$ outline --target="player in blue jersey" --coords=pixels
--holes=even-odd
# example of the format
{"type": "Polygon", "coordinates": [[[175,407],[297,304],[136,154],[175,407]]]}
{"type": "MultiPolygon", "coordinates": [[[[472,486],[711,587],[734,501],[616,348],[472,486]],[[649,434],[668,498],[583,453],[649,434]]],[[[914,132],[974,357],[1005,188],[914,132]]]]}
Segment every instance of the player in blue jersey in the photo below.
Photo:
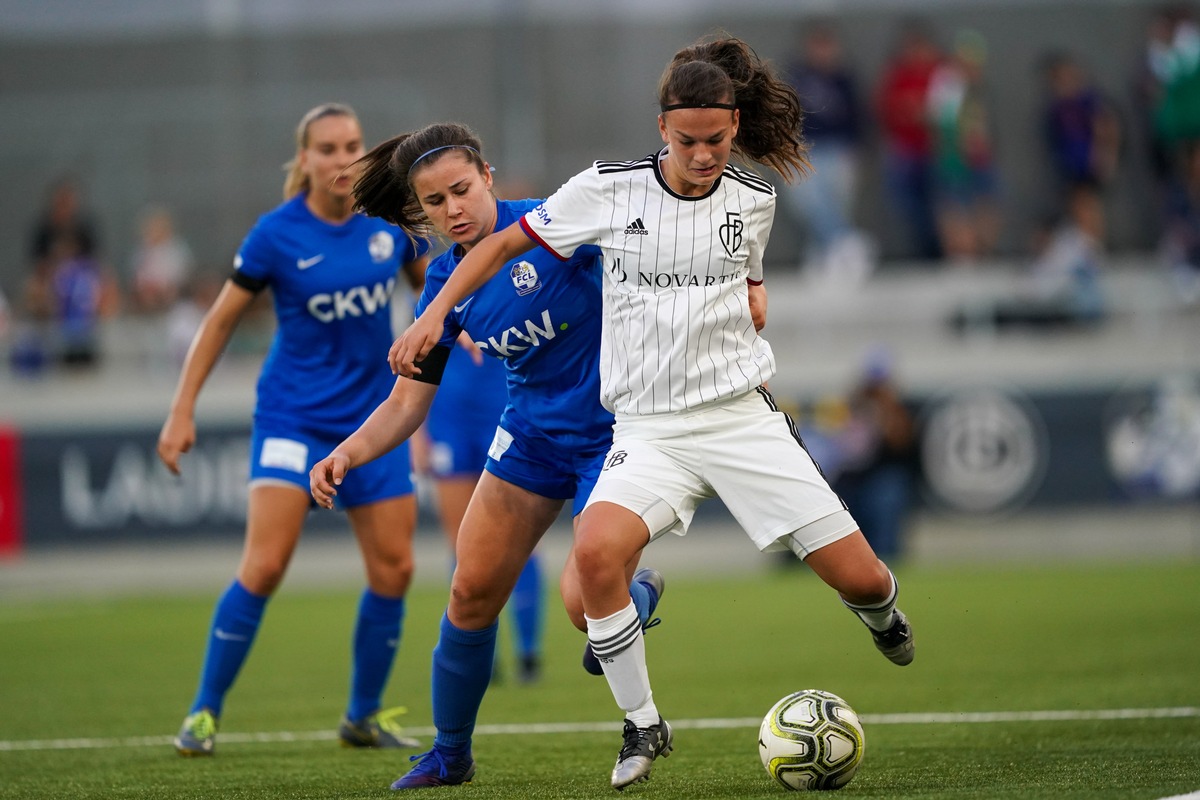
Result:
{"type": "MultiPolygon", "coordinates": [[[[408,789],[465,783],[475,774],[470,741],[492,668],[498,616],[531,552],[569,499],[576,520],[600,472],[611,441],[612,415],[600,405],[598,354],[601,319],[599,250],[585,247],[576,250],[563,269],[549,250],[535,249],[506,265],[494,278],[457,303],[446,318],[438,341],[413,378],[398,377],[391,395],[358,430],[311,470],[311,490],[318,503],[329,508],[354,471],[409,438],[425,417],[456,339],[464,329],[485,354],[503,359],[508,372],[508,402],[488,452],[488,459],[459,531],[451,593],[433,660],[432,694],[435,744],[392,788],[408,789]]],[[[389,140],[369,153],[355,192],[358,208],[397,224],[414,236],[435,232],[448,238],[453,246],[430,265],[418,309],[424,308],[447,281],[466,253],[491,232],[506,227],[537,206],[540,200],[498,201],[492,193],[492,177],[477,136],[460,124],[438,124],[389,140]]],[[[626,582],[641,625],[647,624],[662,592],[662,576],[652,570],[636,571],[636,553],[626,566],[626,582]]],[[[572,623],[584,631],[583,607],[573,556],[569,556],[559,585],[572,623]]]]}
{"type": "MultiPolygon", "coordinates": [[[[487,459],[487,451],[507,402],[507,373],[502,359],[486,358],[475,344],[460,339],[459,344],[450,353],[440,386],[425,421],[425,453],[420,470],[432,480],[439,518],[453,553],[462,519],[487,459]]],[[[545,598],[540,560],[536,551],[523,568],[506,606],[513,626],[517,679],[524,684],[536,681],[541,675],[541,636],[545,611],[545,598]]],[[[498,657],[492,680],[501,674],[498,657]]],[[[414,439],[414,462],[419,452],[414,439]]]]}
{"type": "MultiPolygon", "coordinates": [[[[224,701],[254,641],[267,602],[283,578],[309,510],[308,471],[314,462],[356,428],[389,392],[393,379],[380,352],[391,341],[390,300],[398,274],[403,270],[415,290],[420,287],[428,245],[379,220],[352,212],[353,166],[364,151],[359,121],[350,107],[330,103],[308,111],[297,128],[297,149],[284,186],[285,203],[260,218],[237,253],[234,272],[209,310],[192,342],[158,446],[159,457],[172,472],[179,473],[180,457],[196,442],[195,406],[200,391],[243,314],[265,287],[272,291],[278,328],[259,377],[251,443],[250,482],[245,547],[236,577],[215,606],[198,693],[174,743],[180,755],[212,755],[224,701]]],[[[417,518],[407,448],[398,448],[347,480],[341,499],[362,552],[368,584],[361,597],[352,646],[353,671],[348,706],[338,732],[343,745],[361,747],[414,747],[420,744],[401,735],[392,718],[380,712],[381,698],[397,649],[412,570],[412,536],[417,518]]]]}

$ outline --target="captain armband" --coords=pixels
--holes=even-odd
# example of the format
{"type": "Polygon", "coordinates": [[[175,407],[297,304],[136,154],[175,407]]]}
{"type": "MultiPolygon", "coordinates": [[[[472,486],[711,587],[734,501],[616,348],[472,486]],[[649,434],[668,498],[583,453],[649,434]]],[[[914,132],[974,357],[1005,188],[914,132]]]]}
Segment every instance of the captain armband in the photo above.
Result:
{"type": "Polygon", "coordinates": [[[757,280],[747,277],[746,281],[748,285],[753,286],[759,286],[763,284],[763,280],[757,280]]]}
{"type": "Polygon", "coordinates": [[[268,281],[264,279],[250,277],[240,270],[234,269],[229,280],[239,287],[256,294],[260,292],[268,286],[268,281]]]}
{"type": "Polygon", "coordinates": [[[440,385],[452,348],[442,345],[435,345],[425,358],[414,363],[422,372],[411,375],[412,379],[421,382],[436,385],[440,385]]]}

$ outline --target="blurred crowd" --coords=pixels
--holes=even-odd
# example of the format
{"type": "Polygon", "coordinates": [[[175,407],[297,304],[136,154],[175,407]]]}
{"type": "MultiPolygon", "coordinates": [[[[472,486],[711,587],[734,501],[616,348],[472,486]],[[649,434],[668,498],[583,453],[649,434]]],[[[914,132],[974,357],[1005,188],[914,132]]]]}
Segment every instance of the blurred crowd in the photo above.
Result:
{"type": "MultiPolygon", "coordinates": [[[[925,19],[904,19],[881,71],[868,86],[848,58],[835,20],[807,23],[787,69],[804,105],[814,175],[782,193],[803,235],[802,268],[823,280],[852,284],[866,278],[878,262],[877,238],[855,206],[865,169],[877,169],[887,211],[904,234],[906,251],[913,258],[966,267],[997,255],[1002,229],[1022,227],[1004,218],[1005,167],[997,158],[996,127],[989,89],[989,42],[975,29],[958,30],[944,43],[925,19]]],[[[1023,211],[1032,217],[1027,280],[988,312],[997,324],[1095,322],[1106,309],[1098,280],[1107,248],[1105,205],[1125,159],[1145,159],[1153,168],[1156,196],[1148,199],[1159,211],[1162,256],[1172,271],[1181,297],[1193,303],[1200,299],[1200,20],[1193,6],[1177,5],[1158,8],[1151,18],[1139,69],[1130,86],[1114,92],[1100,86],[1079,54],[1063,49],[1039,54],[1035,92],[1046,173],[1055,176],[1049,195],[1023,211]],[[1145,152],[1135,152],[1132,142],[1146,142],[1145,152]]]]}

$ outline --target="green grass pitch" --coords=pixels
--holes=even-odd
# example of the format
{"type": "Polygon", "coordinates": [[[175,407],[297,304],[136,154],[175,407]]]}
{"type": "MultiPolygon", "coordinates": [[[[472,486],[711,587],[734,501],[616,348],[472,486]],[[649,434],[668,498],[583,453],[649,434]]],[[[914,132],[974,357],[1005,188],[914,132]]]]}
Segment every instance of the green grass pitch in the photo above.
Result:
{"type": "MultiPolygon", "coordinates": [[[[1123,565],[915,567],[899,570],[902,606],[914,624],[918,654],[912,666],[898,669],[876,653],[864,628],[802,567],[724,578],[669,575],[659,626],[646,636],[656,700],[666,718],[680,722],[674,755],[656,763],[652,780],[623,794],[659,798],[778,798],[789,794],[769,780],[756,755],[757,721],[778,698],[796,689],[819,688],[840,694],[863,716],[867,743],[863,767],[841,796],[891,798],[1160,798],[1200,789],[1200,563],[1123,565]],[[1061,712],[1058,719],[990,718],[990,712],[1061,712]]],[[[284,587],[271,603],[252,656],[227,702],[215,759],[179,759],[168,744],[193,694],[215,594],[106,599],[7,602],[0,607],[0,798],[385,798],[391,781],[408,769],[407,753],[343,750],[331,739],[346,698],[349,636],[358,591],[300,591],[284,587]]],[[[436,790],[437,798],[614,798],[607,777],[619,745],[619,716],[603,680],[589,676],[578,665],[583,639],[567,622],[555,596],[548,617],[545,679],[533,687],[504,680],[490,690],[479,721],[485,731],[512,724],[510,732],[486,732],[476,736],[477,777],[470,786],[436,790]],[[536,734],[519,726],[558,722],[564,730],[536,734]]],[[[446,588],[422,582],[411,593],[403,643],[385,701],[406,707],[408,728],[430,739],[429,662],[446,588]]],[[[510,665],[507,630],[501,630],[502,651],[510,665]]]]}

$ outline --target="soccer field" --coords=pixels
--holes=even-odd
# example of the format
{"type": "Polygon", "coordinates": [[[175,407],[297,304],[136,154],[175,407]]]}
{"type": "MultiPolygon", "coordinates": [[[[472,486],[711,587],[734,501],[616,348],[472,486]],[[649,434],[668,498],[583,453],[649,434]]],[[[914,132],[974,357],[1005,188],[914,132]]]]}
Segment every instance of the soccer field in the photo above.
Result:
{"type": "MultiPolygon", "coordinates": [[[[1160,798],[1200,790],[1200,564],[1017,566],[915,566],[899,571],[902,605],[914,624],[918,658],[909,668],[896,668],[876,653],[865,630],[811,574],[799,567],[719,579],[669,575],[659,625],[646,638],[659,710],[676,725],[675,753],[656,763],[652,779],[624,794],[660,798],[764,798],[784,796],[758,763],[757,721],[778,697],[802,688],[822,688],[844,697],[863,718],[867,744],[863,766],[842,795],[896,798],[1160,798]]],[[[169,744],[194,690],[214,593],[79,600],[22,600],[0,608],[0,798],[360,798],[392,796],[388,784],[407,769],[407,753],[342,750],[333,739],[348,683],[347,650],[357,591],[285,587],[272,602],[254,652],[228,700],[215,759],[179,759],[169,744]]],[[[607,777],[620,743],[618,712],[604,683],[577,666],[583,640],[553,600],[548,624],[545,677],[534,687],[501,681],[486,698],[475,743],[478,774],[470,786],[437,790],[438,795],[477,798],[613,798],[607,777]]],[[[420,583],[414,591],[387,702],[408,707],[408,730],[430,740],[429,663],[445,588],[420,583]]]]}

